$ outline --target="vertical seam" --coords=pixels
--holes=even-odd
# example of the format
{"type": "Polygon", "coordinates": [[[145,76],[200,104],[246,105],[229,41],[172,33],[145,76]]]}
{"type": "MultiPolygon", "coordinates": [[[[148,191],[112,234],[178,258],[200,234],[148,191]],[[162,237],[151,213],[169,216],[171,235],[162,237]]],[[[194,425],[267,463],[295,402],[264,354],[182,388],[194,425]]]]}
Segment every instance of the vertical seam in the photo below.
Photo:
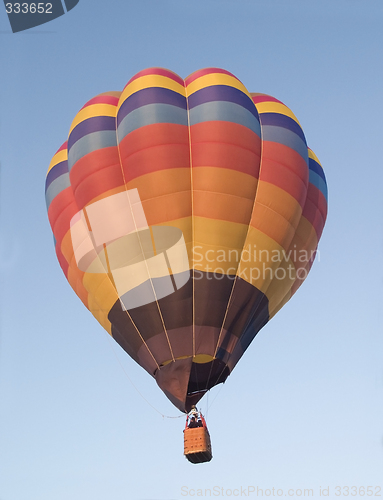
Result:
{"type": "Polygon", "coordinates": [[[185,80],[184,79],[185,97],[186,97],[187,113],[188,138],[189,144],[189,154],[190,176],[191,207],[191,212],[192,246],[191,250],[192,254],[191,256],[192,264],[191,268],[192,278],[192,354],[194,359],[196,354],[195,337],[195,291],[194,268],[194,250],[195,236],[194,213],[194,196],[193,173],[192,148],[191,141],[190,111],[189,106],[187,88],[185,80]]]}

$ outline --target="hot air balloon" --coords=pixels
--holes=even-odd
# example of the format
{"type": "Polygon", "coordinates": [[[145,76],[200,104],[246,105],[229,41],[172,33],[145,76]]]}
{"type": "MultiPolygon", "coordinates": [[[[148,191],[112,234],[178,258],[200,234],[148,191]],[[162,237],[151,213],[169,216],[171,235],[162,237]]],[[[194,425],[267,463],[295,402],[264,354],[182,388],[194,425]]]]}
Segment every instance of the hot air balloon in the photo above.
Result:
{"type": "Polygon", "coordinates": [[[69,283],[90,312],[127,353],[151,375],[168,398],[181,412],[188,412],[210,388],[226,380],[258,332],[290,299],[305,279],[312,265],[327,214],[327,188],[323,170],[315,154],[308,148],[301,126],[292,112],[279,100],[264,94],[251,94],[235,76],[220,68],[201,69],[185,79],[166,69],[152,68],[137,73],[120,92],[106,92],[88,101],[76,116],[69,130],[68,138],[52,158],[46,180],[46,201],[58,260],[69,283]]]}

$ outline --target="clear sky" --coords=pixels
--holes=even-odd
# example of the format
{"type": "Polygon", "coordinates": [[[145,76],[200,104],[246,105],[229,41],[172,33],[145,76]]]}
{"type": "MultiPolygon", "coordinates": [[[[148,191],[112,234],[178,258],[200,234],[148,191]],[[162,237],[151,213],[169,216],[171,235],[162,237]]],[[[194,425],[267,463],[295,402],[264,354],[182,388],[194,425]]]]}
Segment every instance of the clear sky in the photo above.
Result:
{"type": "Polygon", "coordinates": [[[175,500],[204,494],[203,498],[233,496],[269,496],[304,497],[304,489],[312,489],[315,498],[362,497],[363,487],[375,497],[383,496],[383,285],[382,162],[383,2],[379,0],[196,0],[192,2],[165,0],[81,0],[73,10],[50,23],[13,35],[5,11],[0,5],[0,157],[1,163],[0,206],[1,345],[0,358],[0,500],[175,500]],[[301,123],[308,143],[324,166],[329,188],[329,215],[320,246],[320,257],[301,290],[259,334],[225,384],[212,390],[202,403],[212,438],[214,459],[206,465],[192,465],[183,458],[183,418],[166,418],[180,415],[149,376],[114,343],[73,293],[57,263],[45,207],[44,182],[51,157],[66,138],[73,117],[86,101],[101,92],[121,89],[137,71],[152,66],[163,66],[185,77],[198,69],[213,65],[233,72],[250,91],[271,94],[291,108],[301,123]]]}

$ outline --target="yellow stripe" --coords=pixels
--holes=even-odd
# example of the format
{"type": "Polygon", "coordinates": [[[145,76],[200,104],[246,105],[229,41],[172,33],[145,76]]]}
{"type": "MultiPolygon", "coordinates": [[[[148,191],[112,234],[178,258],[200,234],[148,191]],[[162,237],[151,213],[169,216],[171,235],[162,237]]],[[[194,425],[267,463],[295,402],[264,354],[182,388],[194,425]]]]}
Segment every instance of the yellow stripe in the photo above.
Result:
{"type": "Polygon", "coordinates": [[[208,363],[214,360],[215,358],[209,354],[198,354],[194,356],[193,357],[193,362],[201,364],[208,363]]]}
{"type": "Polygon", "coordinates": [[[108,318],[109,310],[108,312],[102,311],[104,310],[99,309],[95,301],[91,298],[89,300],[90,304],[88,308],[91,313],[94,317],[106,331],[108,334],[112,336],[112,326],[108,318]]]}
{"type": "Polygon", "coordinates": [[[225,85],[230,86],[236,88],[240,90],[244,93],[251,99],[250,93],[249,93],[244,85],[236,78],[232,76],[220,73],[215,73],[211,74],[205,75],[195,80],[188,85],[186,89],[188,96],[203,88],[216,85],[225,85]]]}
{"type": "Polygon", "coordinates": [[[316,249],[318,245],[318,241],[317,234],[311,223],[302,215],[298,226],[292,243],[296,244],[296,248],[300,250],[305,250],[310,252],[316,249]]]}
{"type": "Polygon", "coordinates": [[[73,129],[80,123],[85,120],[97,116],[107,116],[116,117],[117,111],[117,107],[113,105],[107,104],[102,104],[98,104],[90,105],[83,109],[78,112],[72,123],[69,131],[69,135],[73,129]]]}
{"type": "Polygon", "coordinates": [[[146,75],[138,78],[126,86],[120,97],[118,108],[120,108],[122,104],[129,96],[138,91],[146,88],[157,87],[169,89],[182,95],[185,96],[185,87],[176,82],[172,79],[161,75],[146,75]]]}
{"type": "Polygon", "coordinates": [[[278,103],[271,101],[267,101],[265,102],[256,103],[255,105],[257,109],[259,114],[266,113],[277,113],[282,114],[288,116],[298,123],[299,127],[301,125],[296,117],[288,107],[280,103],[278,103]]]}
{"type": "Polygon", "coordinates": [[[149,227],[150,231],[151,240],[154,252],[154,255],[157,255],[157,253],[156,249],[154,236],[152,227],[151,226],[149,227]]]}
{"type": "Polygon", "coordinates": [[[296,268],[292,260],[287,258],[288,252],[286,255],[286,260],[282,260],[277,271],[275,271],[275,276],[267,290],[267,295],[269,302],[269,314],[272,314],[273,311],[277,309],[279,304],[282,303],[286,296],[291,296],[291,289],[295,282],[296,278],[296,268]]]}
{"type": "Polygon", "coordinates": [[[207,218],[199,216],[194,216],[194,241],[196,245],[198,244],[220,248],[241,248],[245,240],[248,228],[248,224],[243,224],[220,220],[207,218]]]}
{"type": "Polygon", "coordinates": [[[253,227],[249,227],[249,231],[244,246],[245,253],[242,255],[242,259],[238,269],[237,275],[257,288],[268,296],[267,290],[272,280],[275,271],[280,265],[284,250],[276,241],[259,230],[253,227]]]}
{"type": "Polygon", "coordinates": [[[77,268],[77,266],[75,260],[73,246],[72,242],[70,228],[66,233],[62,240],[61,245],[61,251],[64,257],[71,267],[77,268]],[[72,264],[72,260],[74,261],[72,264]]]}
{"type": "Polygon", "coordinates": [[[257,192],[257,203],[267,207],[281,216],[285,219],[295,228],[298,226],[302,213],[302,208],[296,199],[283,189],[275,185],[265,181],[259,181],[259,186],[257,192]]]}
{"type": "Polygon", "coordinates": [[[90,311],[108,332],[111,324],[107,319],[107,317],[111,309],[119,297],[110,280],[107,274],[98,274],[84,273],[83,282],[85,288],[88,292],[88,307],[90,311]]]}
{"type": "Polygon", "coordinates": [[[248,226],[247,225],[194,216],[195,232],[195,239],[194,243],[192,242],[191,217],[184,218],[157,224],[157,226],[169,226],[176,227],[182,230],[187,248],[189,260],[189,268],[207,272],[217,270],[217,273],[227,273],[231,275],[235,275],[238,265],[238,260],[241,254],[248,226]]]}
{"type": "Polygon", "coordinates": [[[277,313],[290,299],[292,295],[291,289],[290,289],[282,300],[278,305],[271,310],[269,308],[269,322],[273,316],[274,317],[277,313]]]}
{"type": "Polygon", "coordinates": [[[207,272],[215,272],[218,274],[226,274],[234,276],[236,274],[240,257],[248,228],[247,224],[241,224],[194,216],[194,242],[192,258],[193,267],[197,270],[207,272]]]}
{"type": "Polygon", "coordinates": [[[323,168],[319,160],[313,151],[309,148],[308,147],[308,152],[309,158],[310,158],[316,161],[322,168],[323,170],[323,168]]]}
{"type": "Polygon", "coordinates": [[[174,360],[172,359],[167,360],[161,363],[161,366],[165,366],[176,360],[181,360],[185,359],[192,358],[193,362],[196,363],[203,364],[208,363],[214,360],[215,358],[209,354],[198,354],[194,356],[190,355],[179,356],[174,358],[174,360]]]}
{"type": "Polygon", "coordinates": [[[68,159],[67,149],[65,148],[54,155],[50,163],[47,173],[48,174],[51,169],[56,165],[59,163],[68,159]]]}

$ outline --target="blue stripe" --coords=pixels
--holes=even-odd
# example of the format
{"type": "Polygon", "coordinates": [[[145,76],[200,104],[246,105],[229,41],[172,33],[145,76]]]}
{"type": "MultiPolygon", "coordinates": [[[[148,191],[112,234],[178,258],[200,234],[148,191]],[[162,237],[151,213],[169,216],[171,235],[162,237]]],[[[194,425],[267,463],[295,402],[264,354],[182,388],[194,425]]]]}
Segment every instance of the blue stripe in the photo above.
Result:
{"type": "Polygon", "coordinates": [[[311,170],[309,172],[309,182],[319,189],[323,194],[325,197],[327,201],[328,199],[327,185],[325,182],[318,174],[311,170]]]}
{"type": "Polygon", "coordinates": [[[235,123],[242,125],[250,129],[260,137],[261,133],[260,125],[258,119],[249,111],[240,105],[231,102],[219,101],[215,101],[202,104],[191,109],[189,113],[190,119],[190,125],[194,125],[199,123],[211,121],[223,121],[235,123]]]}
{"type": "Polygon", "coordinates": [[[69,173],[67,173],[62,175],[53,181],[48,188],[45,194],[46,200],[47,209],[48,209],[51,203],[56,196],[61,192],[70,186],[69,173]]]}
{"type": "Polygon", "coordinates": [[[68,144],[67,149],[69,150],[74,144],[76,142],[84,136],[94,132],[107,130],[110,131],[116,129],[116,121],[115,117],[103,116],[96,116],[87,119],[79,123],[72,131],[68,139],[68,144]]]}
{"type": "Polygon", "coordinates": [[[79,159],[92,152],[103,148],[117,146],[116,135],[115,129],[112,131],[104,131],[94,132],[87,135],[78,140],[71,148],[68,152],[68,165],[69,171],[79,159]]]}
{"type": "Polygon", "coordinates": [[[221,101],[232,102],[242,106],[253,114],[258,120],[258,112],[252,100],[240,90],[230,86],[220,85],[204,87],[192,94],[188,99],[188,107],[191,109],[197,106],[208,102],[221,101]]]}
{"type": "Polygon", "coordinates": [[[308,165],[308,151],[306,143],[295,133],[287,129],[277,126],[267,125],[262,127],[262,140],[267,141],[275,142],[286,146],[294,150],[301,155],[308,165]]]}
{"type": "Polygon", "coordinates": [[[143,106],[131,112],[122,120],[117,129],[118,141],[120,143],[126,135],[135,130],[148,125],[160,123],[168,123],[188,126],[187,111],[179,107],[161,103],[156,103],[143,106]]]}
{"type": "Polygon", "coordinates": [[[117,118],[117,126],[119,126],[122,120],[130,113],[136,109],[151,104],[168,104],[187,110],[187,102],[185,97],[178,93],[166,88],[150,87],[136,92],[128,97],[122,104],[118,111],[117,118]]]}
{"type": "Polygon", "coordinates": [[[52,182],[63,174],[68,173],[68,164],[67,160],[65,160],[61,162],[52,167],[50,171],[48,173],[46,178],[45,191],[46,191],[52,182]]]}
{"type": "Polygon", "coordinates": [[[306,140],[303,132],[301,128],[297,122],[288,116],[278,113],[260,113],[260,122],[262,126],[266,125],[270,125],[282,127],[290,130],[295,133],[306,143],[306,140]]]}

